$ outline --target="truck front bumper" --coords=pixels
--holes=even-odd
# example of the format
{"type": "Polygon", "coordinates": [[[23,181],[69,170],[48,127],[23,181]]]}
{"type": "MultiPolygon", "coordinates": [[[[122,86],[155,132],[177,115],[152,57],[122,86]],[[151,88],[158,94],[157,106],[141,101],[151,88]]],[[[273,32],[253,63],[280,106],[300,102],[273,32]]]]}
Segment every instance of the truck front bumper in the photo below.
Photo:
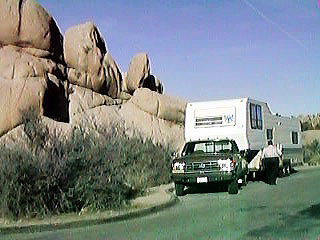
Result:
{"type": "Polygon", "coordinates": [[[206,178],[207,179],[207,183],[221,182],[224,181],[231,181],[235,179],[235,173],[233,172],[216,172],[212,173],[176,173],[172,174],[173,181],[177,183],[190,184],[198,183],[200,178],[202,179],[206,178]]]}

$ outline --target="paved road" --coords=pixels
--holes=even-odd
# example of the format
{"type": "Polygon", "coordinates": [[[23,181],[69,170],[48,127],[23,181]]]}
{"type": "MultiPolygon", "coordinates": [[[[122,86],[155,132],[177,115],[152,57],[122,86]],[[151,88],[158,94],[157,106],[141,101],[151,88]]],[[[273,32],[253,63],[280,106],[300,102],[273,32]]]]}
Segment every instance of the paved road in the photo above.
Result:
{"type": "Polygon", "coordinates": [[[320,168],[302,170],[295,174],[285,178],[279,179],[277,186],[269,186],[262,182],[249,182],[249,185],[243,188],[238,195],[230,195],[218,189],[214,190],[212,186],[208,189],[194,188],[188,191],[187,195],[180,198],[180,202],[175,206],[158,213],[144,217],[120,222],[74,229],[28,234],[6,235],[0,239],[33,239],[37,240],[44,239],[56,240],[69,239],[168,239],[233,239],[320,239],[320,168]]]}

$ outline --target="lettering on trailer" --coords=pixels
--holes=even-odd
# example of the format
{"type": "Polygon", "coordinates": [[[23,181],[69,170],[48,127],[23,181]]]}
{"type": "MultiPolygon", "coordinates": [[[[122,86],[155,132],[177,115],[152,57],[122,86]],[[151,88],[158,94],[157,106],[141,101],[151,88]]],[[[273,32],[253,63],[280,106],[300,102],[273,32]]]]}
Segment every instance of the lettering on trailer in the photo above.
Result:
{"type": "Polygon", "coordinates": [[[196,128],[203,127],[208,127],[235,126],[235,107],[228,107],[224,108],[219,108],[203,109],[199,109],[195,110],[195,123],[194,123],[196,128]]]}
{"type": "Polygon", "coordinates": [[[228,124],[233,122],[234,116],[233,114],[227,114],[229,115],[224,115],[224,119],[227,124],[228,122],[228,124]]]}

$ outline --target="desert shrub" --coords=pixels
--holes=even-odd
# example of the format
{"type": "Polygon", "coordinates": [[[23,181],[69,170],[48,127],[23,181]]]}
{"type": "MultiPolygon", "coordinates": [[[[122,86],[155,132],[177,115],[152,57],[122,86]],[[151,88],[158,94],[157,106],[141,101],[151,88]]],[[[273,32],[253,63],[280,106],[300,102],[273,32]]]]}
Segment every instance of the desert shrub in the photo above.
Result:
{"type": "Polygon", "coordinates": [[[36,115],[30,115],[26,114],[24,130],[30,140],[28,148],[20,148],[10,149],[2,147],[0,158],[0,216],[14,218],[28,216],[34,216],[73,212],[78,212],[84,209],[98,210],[123,207],[134,195],[143,192],[146,188],[161,184],[170,182],[170,151],[160,146],[155,145],[149,140],[144,141],[140,138],[128,138],[119,131],[103,132],[92,132],[76,127],[69,138],[63,138],[49,133],[48,129],[36,115]]]}
{"type": "Polygon", "coordinates": [[[310,122],[301,122],[301,130],[303,131],[312,130],[313,128],[310,122]]]}
{"type": "Polygon", "coordinates": [[[312,123],[308,121],[304,122],[301,122],[301,129],[302,131],[313,130],[320,130],[320,122],[314,125],[310,124],[312,123]]]}
{"type": "Polygon", "coordinates": [[[304,159],[305,163],[315,164],[320,163],[320,144],[319,140],[315,140],[310,144],[306,145],[303,147],[304,155],[304,159]]]}

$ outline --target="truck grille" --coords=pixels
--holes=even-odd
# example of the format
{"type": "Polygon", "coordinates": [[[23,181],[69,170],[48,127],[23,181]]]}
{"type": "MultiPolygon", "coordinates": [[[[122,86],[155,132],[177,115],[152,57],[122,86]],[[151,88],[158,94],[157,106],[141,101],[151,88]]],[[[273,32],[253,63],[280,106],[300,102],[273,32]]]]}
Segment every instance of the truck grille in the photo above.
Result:
{"type": "Polygon", "coordinates": [[[187,163],[186,166],[186,172],[204,172],[208,172],[219,171],[219,169],[220,169],[218,164],[217,161],[210,161],[206,162],[197,162],[187,163]]]}

